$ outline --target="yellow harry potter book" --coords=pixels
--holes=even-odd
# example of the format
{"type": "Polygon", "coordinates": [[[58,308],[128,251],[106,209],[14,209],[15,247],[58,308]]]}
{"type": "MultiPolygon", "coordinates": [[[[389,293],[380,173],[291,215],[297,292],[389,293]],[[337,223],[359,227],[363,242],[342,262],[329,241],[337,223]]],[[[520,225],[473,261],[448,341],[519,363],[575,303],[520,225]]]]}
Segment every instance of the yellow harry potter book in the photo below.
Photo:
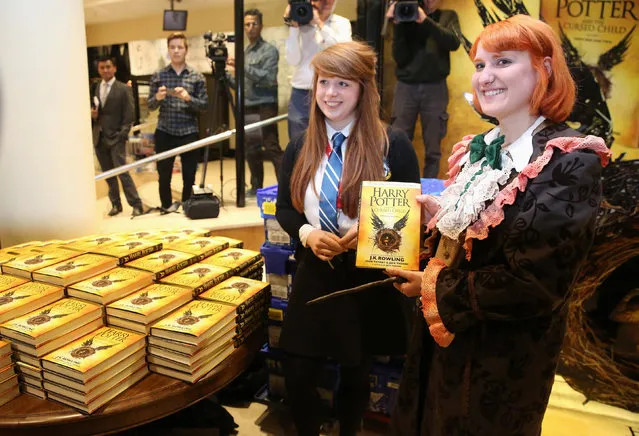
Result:
{"type": "Polygon", "coordinates": [[[64,297],[64,288],[48,284],[36,282],[27,282],[16,287],[0,292],[0,323],[5,322],[13,318],[16,318],[61,299],[64,297]]]}
{"type": "Polygon", "coordinates": [[[186,234],[189,238],[198,237],[208,237],[213,234],[213,230],[209,229],[201,228],[181,228],[179,229],[174,229],[164,232],[167,233],[181,233],[186,234]]]}
{"type": "Polygon", "coordinates": [[[138,231],[130,233],[125,233],[121,234],[122,237],[127,240],[132,239],[152,239],[160,235],[160,231],[138,231]]]}
{"type": "Polygon", "coordinates": [[[67,288],[67,295],[105,305],[110,303],[140,289],[152,283],[153,277],[149,272],[134,269],[124,268],[115,268],[108,271],[72,285],[67,288]]]}
{"type": "Polygon", "coordinates": [[[153,284],[133,294],[109,304],[106,308],[107,315],[143,324],[148,324],[153,322],[191,300],[192,296],[191,290],[186,288],[164,284],[153,284]]]}
{"type": "Polygon", "coordinates": [[[117,263],[116,259],[104,256],[92,254],[84,254],[63,262],[62,262],[43,268],[37,270],[32,273],[33,279],[52,284],[64,286],[83,280],[94,275],[102,273],[115,267],[117,263]]]}
{"type": "Polygon", "coordinates": [[[7,274],[0,274],[0,292],[4,291],[22,284],[23,284],[29,281],[25,278],[16,276],[14,276],[7,274]]]}
{"type": "Polygon", "coordinates": [[[168,233],[162,233],[157,235],[152,239],[162,242],[165,246],[165,247],[169,245],[177,242],[181,240],[185,240],[191,238],[188,234],[181,232],[172,232],[168,233]]]}
{"type": "Polygon", "coordinates": [[[158,280],[174,272],[189,266],[197,261],[197,256],[179,251],[165,249],[160,251],[125,264],[129,267],[152,272],[154,280],[158,280]]]}
{"type": "Polygon", "coordinates": [[[257,280],[261,280],[263,276],[264,259],[262,258],[256,262],[249,265],[245,267],[236,273],[237,276],[240,276],[245,278],[249,278],[257,280]]]}
{"type": "Polygon", "coordinates": [[[223,236],[217,235],[209,235],[211,238],[224,242],[228,243],[228,247],[231,248],[243,248],[243,241],[238,239],[223,236]]]}
{"type": "Polygon", "coordinates": [[[162,249],[163,246],[161,242],[142,239],[130,239],[128,240],[122,240],[114,243],[93,248],[89,250],[90,252],[116,258],[118,266],[133,260],[146,256],[162,249]]]}
{"type": "Polygon", "coordinates": [[[166,248],[193,254],[198,256],[198,261],[228,248],[228,243],[216,239],[203,237],[191,237],[193,238],[183,239],[170,244],[166,244],[166,248]]]}
{"type": "Polygon", "coordinates": [[[228,248],[207,258],[202,260],[201,263],[222,266],[230,268],[234,274],[252,264],[260,260],[262,257],[261,253],[256,251],[237,248],[228,248]]]}
{"type": "Polygon", "coordinates": [[[215,302],[195,300],[175,311],[153,325],[151,331],[151,335],[179,341],[191,344],[198,345],[210,336],[214,334],[235,317],[235,307],[228,305],[215,302]]]}
{"type": "Polygon", "coordinates": [[[196,263],[181,270],[163,278],[160,282],[187,287],[192,290],[193,296],[198,295],[230,277],[232,272],[231,269],[225,267],[200,263],[196,263]]]}
{"type": "Polygon", "coordinates": [[[31,279],[33,271],[52,265],[69,260],[80,255],[78,252],[64,249],[55,249],[40,253],[35,253],[19,257],[2,265],[2,269],[3,273],[11,274],[31,279]]]}
{"type": "Polygon", "coordinates": [[[100,306],[76,299],[65,298],[19,317],[6,322],[0,325],[0,334],[5,337],[19,341],[32,346],[37,347],[54,338],[59,337],[70,331],[102,317],[102,311],[100,306]]]}
{"type": "Polygon", "coordinates": [[[145,335],[110,327],[103,327],[44,356],[42,360],[43,369],[59,374],[84,383],[140,349],[144,348],[146,344],[145,335]]]}
{"type": "Polygon", "coordinates": [[[120,241],[124,239],[121,235],[113,234],[115,235],[94,235],[86,237],[67,243],[64,247],[70,249],[85,252],[93,251],[98,248],[120,241]]]}
{"type": "Polygon", "coordinates": [[[359,212],[359,224],[357,244],[356,266],[362,268],[379,268],[396,267],[408,270],[419,270],[420,226],[421,207],[416,200],[416,196],[421,194],[421,186],[417,183],[385,182],[364,181],[362,185],[359,212]]]}
{"type": "Polygon", "coordinates": [[[199,299],[215,301],[230,304],[236,307],[237,313],[242,313],[249,307],[257,302],[270,296],[270,284],[265,282],[239,277],[232,277],[200,295],[199,299]]]}

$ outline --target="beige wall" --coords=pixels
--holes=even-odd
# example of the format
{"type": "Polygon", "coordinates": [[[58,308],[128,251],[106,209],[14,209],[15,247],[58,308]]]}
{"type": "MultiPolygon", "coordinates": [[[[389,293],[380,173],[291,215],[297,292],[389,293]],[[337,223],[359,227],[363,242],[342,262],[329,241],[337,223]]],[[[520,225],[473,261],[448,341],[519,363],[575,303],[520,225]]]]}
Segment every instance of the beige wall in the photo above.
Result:
{"type": "MultiPolygon", "coordinates": [[[[97,24],[86,26],[86,38],[88,47],[114,44],[137,40],[152,40],[165,37],[170,33],[162,30],[162,11],[163,7],[158,1],[158,14],[151,16],[117,22],[97,24]]],[[[234,11],[229,7],[212,7],[208,9],[200,9],[189,11],[186,35],[191,36],[202,34],[209,30],[216,32],[225,32],[233,30],[234,11]]],[[[282,25],[282,15],[287,3],[286,0],[275,0],[257,4],[245,1],[245,10],[256,6],[263,14],[265,27],[282,25]]],[[[356,0],[340,0],[336,7],[336,13],[352,20],[356,20],[356,0]]]]}

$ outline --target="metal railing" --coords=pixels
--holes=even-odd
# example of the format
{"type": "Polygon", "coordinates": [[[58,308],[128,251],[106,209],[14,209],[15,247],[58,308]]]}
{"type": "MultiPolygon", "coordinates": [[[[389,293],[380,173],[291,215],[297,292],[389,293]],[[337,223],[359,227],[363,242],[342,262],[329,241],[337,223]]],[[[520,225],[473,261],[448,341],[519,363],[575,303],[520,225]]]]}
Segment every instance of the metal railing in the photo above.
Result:
{"type": "MultiPolygon", "coordinates": [[[[232,129],[227,131],[201,139],[167,151],[153,155],[131,163],[103,172],[95,176],[96,181],[109,178],[129,171],[156,161],[161,160],[223,141],[236,134],[236,129],[232,129]]],[[[245,131],[250,131],[287,119],[288,113],[247,125],[244,128],[245,131]]]]}

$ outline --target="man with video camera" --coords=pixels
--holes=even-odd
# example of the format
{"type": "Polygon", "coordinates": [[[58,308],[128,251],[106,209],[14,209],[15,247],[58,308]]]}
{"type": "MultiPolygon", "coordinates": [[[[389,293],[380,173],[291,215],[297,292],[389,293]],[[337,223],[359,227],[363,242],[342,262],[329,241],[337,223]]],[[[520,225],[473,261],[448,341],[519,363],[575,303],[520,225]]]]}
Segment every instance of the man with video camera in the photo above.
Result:
{"type": "Polygon", "coordinates": [[[441,156],[441,141],[446,133],[448,117],[447,108],[449,98],[446,79],[450,72],[450,52],[458,49],[461,43],[453,29],[460,29],[456,11],[440,9],[441,0],[400,1],[391,3],[386,16],[395,23],[392,53],[397,66],[395,71],[397,79],[392,110],[392,126],[404,131],[412,141],[417,117],[420,116],[425,150],[423,178],[437,178],[441,156]]]}
{"type": "Polygon", "coordinates": [[[286,55],[288,63],[295,67],[291,81],[292,89],[288,109],[288,131],[290,141],[299,136],[308,128],[310,108],[310,91],[312,87],[313,72],[310,62],[314,55],[326,48],[337,43],[351,40],[351,25],[348,19],[333,13],[337,0],[290,1],[284,13],[284,21],[289,27],[289,36],[286,43],[286,55]]]}

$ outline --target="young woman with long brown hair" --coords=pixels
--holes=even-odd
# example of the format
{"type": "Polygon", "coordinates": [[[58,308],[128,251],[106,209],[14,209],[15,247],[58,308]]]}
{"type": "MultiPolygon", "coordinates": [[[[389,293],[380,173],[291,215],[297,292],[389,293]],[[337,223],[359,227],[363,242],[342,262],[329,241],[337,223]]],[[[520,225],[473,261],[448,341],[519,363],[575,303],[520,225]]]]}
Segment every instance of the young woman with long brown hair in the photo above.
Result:
{"type": "Polygon", "coordinates": [[[414,148],[404,133],[387,129],[378,117],[380,100],[375,80],[376,56],[371,47],[359,42],[345,42],[331,46],[313,58],[314,75],[310,124],[305,136],[292,141],[288,146],[283,159],[277,203],[277,219],[289,234],[300,241],[296,254],[298,266],[279,344],[287,354],[284,363],[286,385],[295,424],[300,435],[318,435],[322,419],[316,387],[327,357],[340,363],[340,383],[335,400],[341,435],[355,435],[368,404],[370,356],[374,354],[399,354],[405,352],[406,332],[400,294],[390,287],[306,307],[307,301],[334,291],[385,278],[380,271],[356,269],[354,265],[358,207],[361,182],[365,180],[419,181],[419,168],[414,148]]]}

